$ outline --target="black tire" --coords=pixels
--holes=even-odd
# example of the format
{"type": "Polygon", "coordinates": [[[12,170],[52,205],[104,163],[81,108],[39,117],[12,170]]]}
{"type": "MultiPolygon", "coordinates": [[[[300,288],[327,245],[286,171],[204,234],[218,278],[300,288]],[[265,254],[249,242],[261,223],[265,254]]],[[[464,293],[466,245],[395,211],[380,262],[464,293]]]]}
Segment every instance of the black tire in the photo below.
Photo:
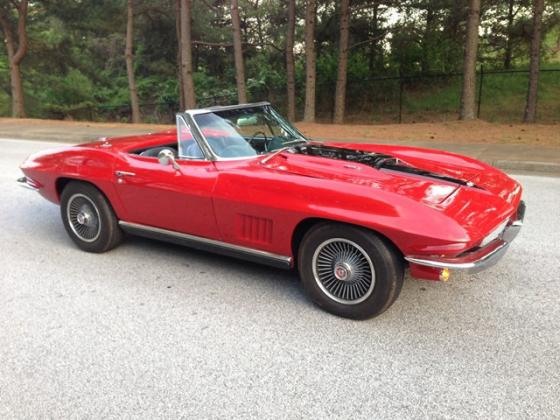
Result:
{"type": "Polygon", "coordinates": [[[366,319],[379,315],[390,307],[400,293],[404,276],[404,267],[402,258],[390,243],[372,232],[358,227],[337,223],[323,223],[315,226],[306,233],[300,245],[298,255],[298,270],[304,287],[313,302],[330,313],[343,317],[355,319],[366,319]]]}
{"type": "Polygon", "coordinates": [[[60,207],[63,224],[69,236],[79,248],[87,252],[102,253],[115,247],[121,242],[123,234],[119,226],[118,221],[110,204],[104,195],[94,186],[88,183],[73,181],[66,185],[62,192],[60,207]]]}

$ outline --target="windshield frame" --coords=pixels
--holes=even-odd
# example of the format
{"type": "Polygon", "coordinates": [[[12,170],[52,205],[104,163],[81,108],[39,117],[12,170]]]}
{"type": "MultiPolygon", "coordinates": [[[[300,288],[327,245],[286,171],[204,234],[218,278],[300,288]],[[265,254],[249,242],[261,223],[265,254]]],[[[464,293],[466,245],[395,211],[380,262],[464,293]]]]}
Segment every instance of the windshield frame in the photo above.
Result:
{"type": "Polygon", "coordinates": [[[254,159],[269,155],[276,152],[281,149],[272,150],[266,153],[248,156],[236,157],[221,157],[216,154],[210,145],[196,121],[195,116],[203,114],[216,113],[222,111],[251,108],[263,108],[279,121],[281,127],[296,138],[295,142],[308,142],[309,140],[291,124],[285,119],[273,108],[269,102],[261,102],[257,103],[243,104],[228,106],[220,106],[200,109],[188,110],[183,113],[178,113],[177,116],[181,116],[187,123],[191,130],[193,136],[201,148],[205,156],[206,160],[215,161],[228,161],[254,159]]]}

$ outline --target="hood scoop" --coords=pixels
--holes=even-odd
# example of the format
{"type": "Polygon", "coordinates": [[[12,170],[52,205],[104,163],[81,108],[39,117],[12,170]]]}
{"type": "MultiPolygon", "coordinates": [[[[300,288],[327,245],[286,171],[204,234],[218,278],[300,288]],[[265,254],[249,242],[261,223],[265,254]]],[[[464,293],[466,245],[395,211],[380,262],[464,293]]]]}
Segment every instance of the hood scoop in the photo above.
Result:
{"type": "Polygon", "coordinates": [[[295,146],[286,150],[288,153],[342,160],[365,165],[378,169],[383,169],[427,177],[445,181],[463,186],[476,187],[473,183],[467,180],[462,179],[421,169],[410,165],[398,158],[387,154],[369,152],[351,149],[315,144],[307,144],[299,146],[295,146]]]}

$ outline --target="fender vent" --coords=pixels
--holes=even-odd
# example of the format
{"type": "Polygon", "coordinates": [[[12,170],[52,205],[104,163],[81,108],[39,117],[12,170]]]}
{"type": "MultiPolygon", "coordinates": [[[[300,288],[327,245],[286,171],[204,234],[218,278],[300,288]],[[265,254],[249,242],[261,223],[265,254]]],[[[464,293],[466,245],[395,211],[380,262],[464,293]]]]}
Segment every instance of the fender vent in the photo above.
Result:
{"type": "Polygon", "coordinates": [[[238,226],[238,234],[240,238],[251,242],[268,243],[272,243],[272,220],[248,215],[241,214],[237,216],[238,226]]]}

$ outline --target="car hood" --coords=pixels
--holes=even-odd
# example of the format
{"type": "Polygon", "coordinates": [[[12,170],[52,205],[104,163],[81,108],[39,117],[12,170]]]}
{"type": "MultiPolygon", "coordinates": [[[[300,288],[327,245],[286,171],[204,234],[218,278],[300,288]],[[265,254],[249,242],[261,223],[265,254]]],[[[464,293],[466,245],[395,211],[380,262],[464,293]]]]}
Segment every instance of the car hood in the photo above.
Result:
{"type": "MultiPolygon", "coordinates": [[[[437,186],[439,201],[442,201],[461,186],[485,190],[501,197],[511,203],[513,198],[511,194],[518,186],[516,182],[500,171],[487,164],[471,158],[437,150],[398,146],[362,144],[318,143],[312,142],[302,146],[294,147],[264,158],[262,162],[266,167],[301,175],[367,185],[376,188],[388,189],[410,196],[412,191],[433,189],[437,186]]],[[[429,202],[437,202],[431,193],[429,202]]]]}
{"type": "Polygon", "coordinates": [[[457,220],[475,236],[479,236],[508,217],[514,212],[520,198],[521,190],[519,184],[500,171],[484,163],[474,159],[441,151],[400,146],[349,144],[334,144],[311,143],[266,156],[261,162],[267,169],[308,177],[354,184],[398,194],[438,210],[457,220]]]}

